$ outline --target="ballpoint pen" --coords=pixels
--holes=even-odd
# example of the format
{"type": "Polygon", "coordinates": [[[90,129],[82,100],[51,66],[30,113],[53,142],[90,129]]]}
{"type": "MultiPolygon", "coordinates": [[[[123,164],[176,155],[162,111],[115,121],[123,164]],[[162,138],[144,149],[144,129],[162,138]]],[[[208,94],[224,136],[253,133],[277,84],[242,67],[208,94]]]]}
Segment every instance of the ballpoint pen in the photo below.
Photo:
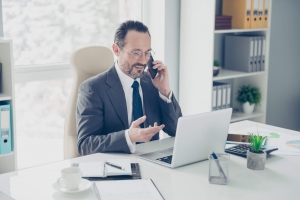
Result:
{"type": "Polygon", "coordinates": [[[97,187],[94,181],[93,185],[94,189],[97,199],[97,200],[101,200],[101,198],[97,187]]]}
{"type": "Polygon", "coordinates": [[[120,166],[110,162],[106,161],[105,160],[105,164],[106,164],[113,167],[117,168],[121,170],[125,170],[125,167],[120,166]]]}
{"type": "Polygon", "coordinates": [[[215,161],[219,170],[220,176],[223,180],[223,177],[226,181],[227,179],[227,178],[219,162],[218,158],[214,152],[212,151],[211,150],[211,154],[215,161]]]}

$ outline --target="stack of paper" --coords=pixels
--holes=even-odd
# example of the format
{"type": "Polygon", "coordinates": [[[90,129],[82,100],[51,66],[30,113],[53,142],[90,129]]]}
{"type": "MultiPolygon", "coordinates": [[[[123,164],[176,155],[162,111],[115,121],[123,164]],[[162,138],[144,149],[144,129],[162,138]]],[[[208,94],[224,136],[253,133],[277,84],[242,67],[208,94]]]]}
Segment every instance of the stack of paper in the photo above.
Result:
{"type": "Polygon", "coordinates": [[[231,24],[232,16],[218,15],[216,15],[215,18],[215,30],[227,29],[231,29],[232,28],[231,24]]]}
{"type": "Polygon", "coordinates": [[[138,180],[133,180],[111,181],[105,181],[95,182],[101,200],[112,199],[133,200],[163,200],[163,198],[152,181],[151,179],[142,179],[138,180]]]}

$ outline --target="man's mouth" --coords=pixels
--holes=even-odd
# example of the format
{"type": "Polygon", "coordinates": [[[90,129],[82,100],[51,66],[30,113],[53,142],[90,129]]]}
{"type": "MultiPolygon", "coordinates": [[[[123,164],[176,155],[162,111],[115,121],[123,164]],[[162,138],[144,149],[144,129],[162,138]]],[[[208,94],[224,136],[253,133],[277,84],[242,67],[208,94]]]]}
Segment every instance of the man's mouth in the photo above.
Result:
{"type": "Polygon", "coordinates": [[[136,67],[135,68],[143,70],[146,66],[147,65],[137,64],[136,64],[132,67],[136,67]]]}
{"type": "Polygon", "coordinates": [[[144,66],[136,65],[138,66],[134,66],[138,69],[144,69],[144,66]]]}

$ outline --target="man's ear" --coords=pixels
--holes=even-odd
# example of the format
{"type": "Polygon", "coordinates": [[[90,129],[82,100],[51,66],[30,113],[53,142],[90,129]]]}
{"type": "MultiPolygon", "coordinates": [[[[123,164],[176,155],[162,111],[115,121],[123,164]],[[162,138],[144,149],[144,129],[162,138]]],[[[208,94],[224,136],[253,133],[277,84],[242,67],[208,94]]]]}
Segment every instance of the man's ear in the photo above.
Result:
{"type": "Polygon", "coordinates": [[[119,56],[120,52],[120,50],[117,45],[117,44],[114,43],[112,46],[113,51],[116,56],[119,56]]]}

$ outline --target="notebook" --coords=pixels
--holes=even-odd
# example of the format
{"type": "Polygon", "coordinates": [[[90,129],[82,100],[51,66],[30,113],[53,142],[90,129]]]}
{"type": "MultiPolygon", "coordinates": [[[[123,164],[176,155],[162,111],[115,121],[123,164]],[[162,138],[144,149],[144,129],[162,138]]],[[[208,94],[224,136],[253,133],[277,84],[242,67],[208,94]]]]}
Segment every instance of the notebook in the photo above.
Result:
{"type": "MultiPolygon", "coordinates": [[[[106,161],[116,164],[125,168],[124,170],[119,169],[105,164],[105,161],[87,162],[83,163],[79,163],[77,166],[81,168],[82,172],[82,176],[83,178],[88,177],[86,178],[95,177],[103,177],[112,176],[127,175],[132,176],[132,172],[130,160],[128,159],[109,159],[106,161]]],[[[72,166],[76,165],[73,162],[72,166]]]]}
{"type": "Polygon", "coordinates": [[[99,199],[103,200],[110,199],[135,200],[162,200],[164,199],[161,194],[156,187],[151,179],[140,179],[138,180],[126,180],[108,181],[104,181],[94,182],[96,186],[95,190],[97,196],[98,194],[99,196],[98,200],[99,199]]]}
{"type": "Polygon", "coordinates": [[[141,175],[139,165],[139,163],[131,163],[131,165],[132,175],[122,175],[112,176],[102,177],[87,177],[83,178],[86,179],[90,181],[99,181],[116,180],[128,180],[137,179],[141,179],[141,175]]]}

